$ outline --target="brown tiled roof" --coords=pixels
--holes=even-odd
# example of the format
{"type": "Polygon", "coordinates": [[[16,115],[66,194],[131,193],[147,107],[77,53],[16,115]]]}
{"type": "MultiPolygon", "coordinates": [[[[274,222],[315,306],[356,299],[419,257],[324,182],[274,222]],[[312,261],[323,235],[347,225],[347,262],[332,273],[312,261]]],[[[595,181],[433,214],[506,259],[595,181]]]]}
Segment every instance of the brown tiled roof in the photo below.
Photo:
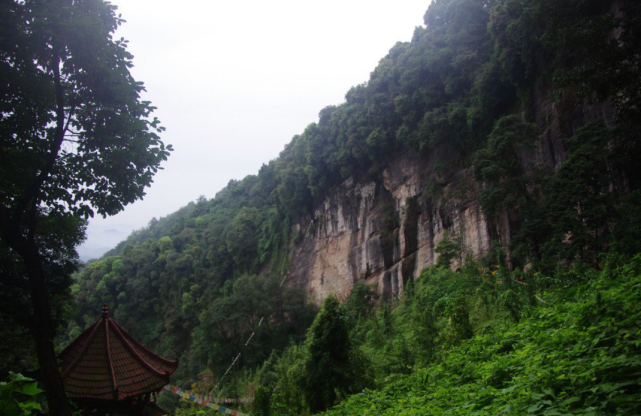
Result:
{"type": "Polygon", "coordinates": [[[76,399],[91,399],[120,400],[158,390],[170,382],[169,378],[178,366],[178,361],[167,360],[157,355],[138,342],[128,333],[117,325],[108,315],[107,305],[105,303],[101,318],[73,341],[58,357],[61,361],[63,383],[69,398],[76,399]]]}

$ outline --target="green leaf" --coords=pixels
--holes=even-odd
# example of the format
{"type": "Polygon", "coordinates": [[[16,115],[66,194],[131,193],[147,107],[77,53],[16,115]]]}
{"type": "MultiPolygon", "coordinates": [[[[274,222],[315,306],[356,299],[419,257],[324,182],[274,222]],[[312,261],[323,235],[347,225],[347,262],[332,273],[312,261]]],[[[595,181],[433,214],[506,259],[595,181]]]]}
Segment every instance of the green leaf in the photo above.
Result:
{"type": "Polygon", "coordinates": [[[573,403],[579,402],[580,400],[580,398],[576,397],[572,397],[567,399],[562,402],[563,405],[569,405],[573,403]]]}
{"type": "Polygon", "coordinates": [[[9,376],[12,381],[15,382],[25,382],[34,381],[32,380],[34,379],[23,376],[21,373],[17,373],[9,372],[9,376]]]}
{"type": "Polygon", "coordinates": [[[40,404],[34,401],[31,401],[23,403],[18,403],[20,408],[23,410],[29,411],[30,412],[36,410],[42,410],[42,408],[40,404]]]}
{"type": "Polygon", "coordinates": [[[37,382],[33,382],[25,385],[21,387],[18,391],[23,394],[29,396],[34,396],[43,392],[45,390],[43,390],[39,388],[38,389],[37,382]]]}

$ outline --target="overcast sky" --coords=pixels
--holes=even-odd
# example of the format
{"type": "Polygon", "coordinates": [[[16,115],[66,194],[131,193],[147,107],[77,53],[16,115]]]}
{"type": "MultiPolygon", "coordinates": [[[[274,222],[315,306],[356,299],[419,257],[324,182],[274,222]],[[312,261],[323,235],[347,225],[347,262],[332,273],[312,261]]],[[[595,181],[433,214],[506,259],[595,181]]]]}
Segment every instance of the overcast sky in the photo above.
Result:
{"type": "Polygon", "coordinates": [[[143,200],[129,206],[120,214],[106,219],[98,218],[90,222],[86,242],[78,249],[82,260],[98,257],[124,239],[134,230],[145,227],[151,219],[165,216],[203,195],[210,199],[232,179],[241,179],[249,174],[256,174],[261,165],[276,157],[295,134],[300,134],[308,124],[318,121],[318,112],[326,106],[340,104],[350,87],[368,81],[369,74],[397,41],[409,41],[416,26],[422,26],[422,18],[431,0],[335,0],[313,1],[300,0],[244,1],[194,0],[113,0],[126,22],[116,34],[129,40],[129,50],[135,55],[133,73],[136,79],[145,83],[148,92],[143,96],[159,108],[155,113],[167,130],[163,135],[164,143],[173,145],[175,150],[143,200]]]}

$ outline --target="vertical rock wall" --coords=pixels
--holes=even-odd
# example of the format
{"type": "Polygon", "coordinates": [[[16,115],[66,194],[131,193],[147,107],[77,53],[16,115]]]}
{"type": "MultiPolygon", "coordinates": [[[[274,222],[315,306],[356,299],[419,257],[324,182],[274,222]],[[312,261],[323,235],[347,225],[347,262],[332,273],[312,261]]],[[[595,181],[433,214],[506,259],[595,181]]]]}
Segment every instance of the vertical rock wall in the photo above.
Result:
{"type": "Polygon", "coordinates": [[[346,181],[330,193],[315,211],[313,217],[294,226],[294,233],[303,237],[290,247],[290,261],[289,280],[305,288],[319,302],[332,292],[344,299],[357,281],[375,285],[379,294],[388,299],[400,295],[409,279],[415,279],[424,267],[434,264],[438,255],[433,251],[446,233],[460,242],[468,254],[476,256],[488,250],[490,243],[489,229],[478,202],[476,184],[469,170],[460,171],[448,178],[439,177],[430,167],[430,163],[410,153],[404,153],[380,170],[371,172],[369,178],[356,182],[353,178],[346,181]]]}
{"type": "MultiPolygon", "coordinates": [[[[356,282],[372,284],[383,298],[390,299],[400,295],[409,279],[415,279],[424,268],[437,261],[436,245],[446,236],[460,244],[463,256],[477,257],[489,251],[492,242],[500,244],[508,255],[507,262],[511,262],[508,247],[520,220],[507,212],[490,222],[482,212],[478,196],[482,186],[475,181],[470,168],[457,168],[447,163],[456,157],[442,149],[424,159],[411,152],[400,154],[385,166],[372,168],[363,178],[349,179],[332,190],[316,208],[312,216],[302,220],[293,227],[292,234],[299,236],[290,247],[288,281],[305,288],[319,304],[331,292],[345,300],[356,282]]],[[[588,98],[565,99],[558,103],[549,92],[534,91],[534,115],[540,131],[534,148],[521,155],[524,171],[553,174],[567,157],[563,138],[572,136],[580,126],[597,117],[609,123],[614,119],[614,109],[607,103],[594,102],[588,98]]]]}

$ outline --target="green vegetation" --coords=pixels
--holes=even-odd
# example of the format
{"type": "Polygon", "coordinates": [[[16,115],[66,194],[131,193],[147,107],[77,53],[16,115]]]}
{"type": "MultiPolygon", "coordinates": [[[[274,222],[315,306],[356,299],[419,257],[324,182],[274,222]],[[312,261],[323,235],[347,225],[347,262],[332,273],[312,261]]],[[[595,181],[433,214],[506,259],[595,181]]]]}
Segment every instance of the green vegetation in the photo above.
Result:
{"type": "MultiPolygon", "coordinates": [[[[154,219],[102,259],[85,266],[72,289],[78,303],[69,332],[73,336],[96,317],[96,305],[108,300],[117,320],[136,336],[162,354],[182,358],[177,380],[190,384],[199,372],[211,370],[218,381],[238,352],[242,356],[220,387],[225,394],[241,396],[255,390],[260,398],[256,407],[283,414],[315,410],[329,405],[352,390],[343,388],[318,401],[308,396],[302,380],[313,370],[306,363],[310,340],[302,342],[314,313],[295,289],[281,290],[277,284],[288,268],[288,248],[306,238],[313,227],[292,232],[292,225],[307,222],[315,204],[348,176],[362,177],[371,167],[380,166],[402,152],[410,151],[436,160],[438,176],[469,169],[475,174],[483,210],[492,226],[506,218],[510,229],[510,262],[514,268],[527,266],[550,276],[576,262],[597,268],[608,250],[628,256],[636,254],[640,235],[639,188],[641,176],[633,155],[639,154],[637,103],[641,94],[633,74],[640,74],[638,43],[629,41],[640,33],[635,4],[623,2],[627,15],[615,15],[610,7],[597,0],[494,0],[442,0],[433,2],[425,15],[426,28],[417,28],[412,41],[394,46],[365,83],[350,89],[343,104],[322,109],[319,119],[289,143],[278,158],[264,165],[256,175],[232,182],[211,200],[202,198],[166,218],[154,219]],[[547,163],[539,164],[539,152],[552,152],[547,163]],[[577,109],[593,108],[601,112],[577,114],[577,109]],[[255,331],[254,341],[245,348],[244,341],[255,331]],[[262,316],[269,325],[256,326],[262,316]],[[622,27],[620,38],[610,35],[622,27]],[[554,105],[555,113],[542,109],[554,105]]],[[[508,277],[494,277],[481,289],[467,271],[441,289],[449,294],[430,310],[404,299],[399,309],[384,303],[373,319],[372,302],[377,302],[371,289],[358,284],[344,311],[350,326],[350,339],[374,370],[359,384],[381,386],[412,374],[416,365],[424,368],[446,348],[461,348],[479,333],[479,321],[492,322],[496,314],[512,322],[521,319],[534,298],[513,285],[506,292],[495,287],[496,280],[509,281],[508,277]],[[407,309],[417,309],[401,323],[393,318],[407,309]],[[481,320],[476,303],[491,302],[481,320]]],[[[391,262],[391,253],[398,228],[395,201],[386,198],[380,236],[387,262],[391,262]]],[[[438,245],[439,264],[465,266],[465,249],[453,234],[438,245]]],[[[421,213],[415,200],[408,207],[416,219],[421,213]]],[[[412,290],[423,297],[420,280],[412,290]]],[[[495,262],[507,254],[498,253],[495,262]]]]}
{"type": "MultiPolygon", "coordinates": [[[[253,411],[265,415],[310,414],[338,404],[328,414],[639,414],[639,307],[641,216],[641,138],[641,4],[632,0],[434,0],[410,42],[396,44],[373,71],[368,82],[348,90],[343,104],[329,107],[256,175],[232,181],[211,200],[199,199],[166,218],[155,219],[98,261],[87,264],[70,280],[77,261],[74,249],[83,236],[82,215],[112,214],[140,196],[168,151],[156,135],[162,128],[149,117],[153,107],[138,98],[142,87],[127,73],[131,58],[123,44],[108,37],[118,24],[113,7],[97,0],[72,4],[100,6],[83,14],[45,2],[13,1],[0,29],[0,42],[5,64],[0,69],[16,92],[0,91],[2,105],[0,167],[0,334],[11,352],[20,344],[27,327],[51,335],[55,324],[69,317],[62,346],[97,318],[99,305],[107,301],[116,320],[159,354],[182,359],[175,383],[234,398],[254,396],[253,411]],[[407,283],[403,299],[383,302],[372,288],[358,283],[342,307],[330,296],[317,316],[302,291],[281,283],[288,270],[292,251],[314,231],[313,207],[347,178],[370,178],[381,184],[381,167],[406,152],[430,161],[430,177],[444,178],[471,171],[470,195],[477,193],[497,250],[488,254],[487,263],[474,265],[454,232],[438,243],[439,263],[407,283]],[[59,153],[61,117],[79,134],[78,153],[59,153]],[[89,39],[105,47],[77,50],[74,41],[87,26],[99,31],[89,39]],[[28,318],[32,302],[54,312],[41,327],[28,318]],[[123,155],[134,157],[134,169],[119,177],[123,155]],[[56,36],[47,27],[62,18],[69,31],[56,36]],[[100,51],[110,65],[89,65],[100,51]],[[218,386],[231,361],[241,353],[235,366],[218,386]],[[21,241],[38,250],[23,255],[21,241]],[[53,16],[41,23],[36,9],[53,16]],[[213,381],[198,380],[202,373],[211,374],[213,381]],[[148,153],[122,148],[124,142],[148,153]],[[25,31],[28,19],[40,23],[25,31]],[[15,49],[17,35],[26,47],[15,49]]],[[[381,196],[380,236],[385,265],[391,265],[399,227],[396,201],[388,194],[381,196]]],[[[36,349],[26,344],[22,355],[2,354],[1,372],[31,367],[36,349]]],[[[408,200],[406,215],[416,220],[424,213],[422,201],[408,200]]],[[[436,178],[423,193],[437,200],[443,185],[436,178]]],[[[416,241],[415,229],[405,228],[407,241],[416,241]]],[[[184,407],[180,414],[197,413],[184,407]]]]}
{"type": "Polygon", "coordinates": [[[10,382],[0,382],[0,414],[7,416],[26,416],[30,415],[35,411],[41,411],[43,410],[36,398],[44,391],[37,386],[38,382],[31,378],[25,377],[21,374],[9,373],[10,382]]]}
{"type": "Polygon", "coordinates": [[[462,257],[463,249],[461,246],[460,242],[454,241],[450,239],[450,235],[446,232],[443,238],[437,245],[434,250],[439,256],[437,260],[437,264],[449,268],[451,267],[453,260],[457,260],[459,264],[462,262],[462,257]]]}
{"type": "Polygon", "coordinates": [[[331,294],[325,301],[321,309],[309,330],[306,345],[308,354],[305,358],[304,369],[303,389],[305,396],[305,400],[311,411],[323,410],[335,404],[348,394],[356,392],[366,386],[367,378],[363,372],[367,367],[357,350],[352,349],[347,322],[338,300],[331,294]]]}
{"type": "MultiPolygon", "coordinates": [[[[570,415],[638,414],[641,410],[641,392],[639,388],[641,369],[641,343],[638,338],[641,321],[641,254],[629,262],[619,265],[608,263],[603,271],[579,267],[550,277],[539,274],[516,283],[497,286],[482,275],[458,274],[442,269],[427,269],[418,281],[413,295],[404,299],[392,314],[398,333],[389,343],[416,342],[423,328],[415,324],[421,313],[430,315],[429,333],[436,345],[436,352],[410,348],[410,360],[414,362],[409,375],[397,374],[395,378],[384,380],[378,390],[367,390],[364,394],[354,395],[325,415],[446,415],[450,414],[489,415],[503,414],[570,415]],[[457,327],[466,320],[473,329],[473,335],[457,327]],[[463,303],[459,305],[460,293],[466,294],[463,303]]],[[[519,274],[503,274],[503,278],[517,278],[519,274]]],[[[371,346],[366,343],[361,348],[368,351],[371,346]]],[[[387,360],[399,359],[390,354],[387,360]]],[[[379,365],[383,360],[371,360],[379,365]]]]}
{"type": "Polygon", "coordinates": [[[133,56],[127,51],[125,39],[115,40],[113,34],[123,21],[116,13],[116,7],[102,0],[70,1],[2,1],[0,9],[2,24],[0,30],[0,76],[2,83],[0,90],[0,259],[0,285],[4,301],[12,294],[7,307],[21,306],[28,318],[18,316],[15,310],[2,308],[2,322],[12,323],[6,332],[16,334],[13,326],[27,326],[32,334],[51,413],[57,416],[69,416],[71,412],[60,377],[54,349],[54,341],[61,311],[69,301],[70,274],[77,268],[76,246],[84,239],[85,220],[97,213],[105,216],[119,213],[127,205],[141,198],[161,164],[172,149],[161,141],[159,135],[164,129],[152,115],[155,108],[140,96],[145,88],[130,75],[133,56]]]}
{"type": "MultiPolygon", "coordinates": [[[[640,23],[632,12],[621,18],[597,0],[507,0],[483,2],[475,0],[444,0],[433,2],[425,15],[426,28],[417,28],[411,42],[396,44],[373,72],[368,82],[350,89],[343,104],[322,109],[318,120],[288,144],[279,157],[263,166],[257,174],[229,184],[210,201],[201,198],[166,218],[154,219],[102,259],[87,266],[77,277],[74,291],[79,307],[71,333],[76,333],[95,317],[95,305],[108,300],[117,319],[138,337],[167,356],[182,355],[191,375],[210,366],[218,378],[223,374],[225,360],[236,355],[256,316],[250,313],[238,315],[221,330],[211,331],[221,324],[209,317],[226,297],[240,293],[239,279],[280,279],[288,268],[288,248],[308,237],[311,227],[292,232],[292,225],[307,223],[314,204],[351,174],[358,178],[373,166],[380,166],[402,151],[411,151],[436,159],[440,176],[470,168],[476,176],[482,207],[492,227],[506,218],[510,228],[510,263],[515,267],[529,265],[551,274],[562,263],[581,262],[594,266],[599,263],[599,254],[613,248],[628,255],[636,253],[635,238],[641,235],[641,227],[627,218],[641,218],[637,205],[641,175],[634,159],[639,143],[633,105],[639,92],[630,77],[641,54],[625,39],[638,33],[640,23]],[[557,149],[544,164],[538,163],[541,146],[557,149]],[[598,107],[602,113],[577,116],[577,108],[598,107]],[[554,129],[555,138],[542,138],[543,129],[554,129]],[[616,27],[624,29],[619,40],[610,35],[616,27]],[[554,105],[556,113],[543,112],[541,106],[554,105]],[[600,76],[576,77],[578,73],[596,73],[600,76]]],[[[390,263],[398,226],[394,200],[386,198],[380,233],[386,263],[390,263]]],[[[441,265],[463,262],[466,250],[453,236],[439,243],[441,265]]],[[[244,354],[238,370],[255,369],[266,357],[264,351],[244,354]]],[[[304,335],[304,319],[296,327],[295,340],[304,335]]],[[[274,340],[270,348],[281,351],[288,343],[274,340]]],[[[415,200],[410,213],[417,219],[421,209],[415,200]]],[[[636,10],[637,6],[625,1],[625,10],[636,10]]]]}
{"type": "Polygon", "coordinates": [[[252,407],[253,411],[262,414],[295,415],[324,410],[344,399],[349,395],[359,391],[371,384],[371,376],[367,360],[363,354],[354,344],[350,336],[346,312],[334,296],[329,295],[308,331],[305,342],[299,345],[291,345],[279,356],[274,353],[247,382],[250,386],[258,386],[252,407]]]}
{"type": "Polygon", "coordinates": [[[368,292],[367,286],[359,285],[341,307],[333,296],[328,297],[308,332],[305,343],[290,346],[280,355],[273,354],[255,373],[244,380],[244,390],[255,389],[251,411],[263,415],[289,415],[310,414],[342,401],[323,415],[435,415],[452,414],[491,415],[500,414],[581,415],[638,414],[640,410],[641,343],[638,336],[641,314],[641,254],[626,261],[616,256],[608,256],[601,271],[578,264],[550,275],[480,267],[476,264],[466,264],[458,273],[438,265],[425,269],[396,305],[360,303],[368,292]]]}

